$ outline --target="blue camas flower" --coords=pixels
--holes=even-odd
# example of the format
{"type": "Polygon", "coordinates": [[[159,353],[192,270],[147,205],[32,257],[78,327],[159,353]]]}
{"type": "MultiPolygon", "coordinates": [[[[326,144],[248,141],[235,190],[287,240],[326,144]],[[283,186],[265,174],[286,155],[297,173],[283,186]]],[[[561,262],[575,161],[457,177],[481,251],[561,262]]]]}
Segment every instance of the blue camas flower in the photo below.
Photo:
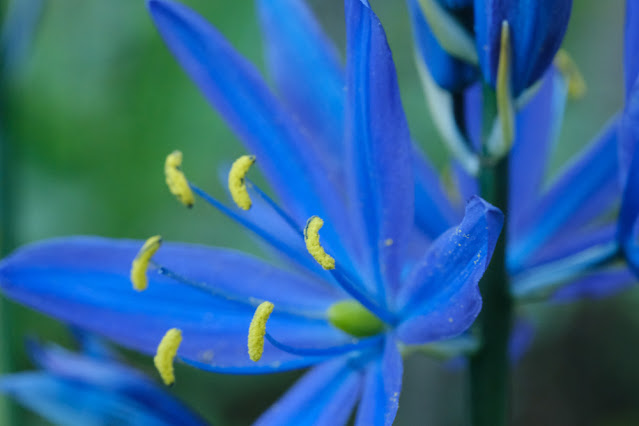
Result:
{"type": "MultiPolygon", "coordinates": [[[[551,153],[559,133],[567,96],[583,92],[583,83],[564,53],[560,51],[553,65],[546,72],[531,98],[520,106],[514,119],[515,139],[509,157],[509,184],[507,249],[507,261],[512,293],[521,299],[553,297],[564,301],[580,297],[602,297],[620,291],[637,282],[637,254],[637,220],[639,209],[639,184],[636,148],[639,137],[639,116],[636,112],[637,96],[633,90],[637,76],[636,58],[638,54],[636,39],[639,15],[629,1],[625,37],[626,102],[622,111],[611,119],[591,142],[544,185],[551,153]]],[[[482,92],[476,85],[465,92],[463,125],[476,155],[480,155],[482,139],[482,92]]],[[[457,176],[462,198],[479,193],[479,181],[461,170],[457,176]]],[[[427,210],[417,209],[418,224],[431,213],[427,210]]],[[[439,210],[451,210],[448,204],[439,210]]]]}
{"type": "Polygon", "coordinates": [[[493,87],[497,87],[502,30],[505,23],[511,30],[510,51],[511,57],[509,74],[512,96],[516,98],[541,78],[552,62],[558,50],[566,30],[572,6],[572,0],[521,1],[517,0],[465,0],[459,1],[437,0],[408,0],[419,57],[418,62],[425,63],[434,81],[441,87],[452,92],[458,92],[474,82],[478,77],[480,69],[484,80],[493,87]]]}
{"type": "Polygon", "coordinates": [[[511,81],[513,96],[516,97],[542,77],[552,62],[562,42],[568,24],[573,0],[474,0],[475,20],[475,36],[480,64],[485,80],[494,86],[497,84],[500,53],[501,35],[504,22],[511,28],[511,81]]]}
{"type": "Polygon", "coordinates": [[[32,341],[28,347],[31,358],[40,369],[39,371],[16,373],[0,377],[0,392],[11,397],[55,424],[62,425],[102,425],[107,424],[134,425],[173,425],[202,426],[207,424],[139,371],[123,364],[113,357],[86,353],[73,353],[55,345],[42,346],[32,341]]]}
{"type": "Polygon", "coordinates": [[[444,195],[430,166],[412,145],[400,99],[393,62],[381,24],[365,0],[346,0],[347,48],[346,71],[341,68],[336,52],[304,3],[298,0],[260,0],[258,6],[267,41],[267,60],[279,97],[274,95],[257,72],[206,21],[190,9],[171,1],[149,0],[149,11],[164,41],[211,104],[226,120],[251,153],[235,161],[228,176],[229,189],[239,209],[227,206],[188,181],[182,171],[182,153],[169,154],[164,168],[170,189],[185,205],[192,206],[199,196],[265,240],[284,259],[283,268],[233,250],[163,242],[154,236],[145,243],[92,237],[65,238],[26,246],[2,262],[0,281],[5,294],[22,303],[146,353],[156,353],[155,363],[166,384],[174,382],[173,357],[208,371],[244,374],[266,373],[315,366],[257,422],[261,424],[344,424],[358,401],[357,424],[391,424],[396,414],[402,379],[402,352],[462,333],[472,324],[482,306],[477,284],[489,262],[502,225],[502,213],[478,197],[469,198],[462,222],[448,229],[444,225],[455,212],[436,209],[444,195]],[[252,163],[258,164],[279,200],[278,204],[246,177],[252,163]],[[415,226],[415,205],[424,210],[432,206],[432,216],[418,218],[428,237],[415,226]]]}

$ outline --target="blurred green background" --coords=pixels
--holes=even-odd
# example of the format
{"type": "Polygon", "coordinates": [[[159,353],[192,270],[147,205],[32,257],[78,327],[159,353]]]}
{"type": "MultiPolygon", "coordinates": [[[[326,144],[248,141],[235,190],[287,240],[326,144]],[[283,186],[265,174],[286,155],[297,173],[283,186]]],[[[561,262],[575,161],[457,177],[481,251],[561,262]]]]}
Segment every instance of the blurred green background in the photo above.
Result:
{"type": "MultiPolygon", "coordinates": [[[[4,250],[44,238],[76,234],[92,234],[141,239],[160,232],[166,239],[240,248],[259,254],[259,249],[242,229],[204,204],[188,212],[171,197],[164,184],[163,163],[166,154],[177,148],[185,153],[184,167],[190,179],[222,199],[227,196],[218,179],[218,168],[244,152],[240,144],[172,59],[153,27],[142,0],[47,0],[33,47],[24,63],[5,83],[1,117],[7,146],[2,187],[8,191],[0,208],[9,225],[4,250]]],[[[607,301],[527,309],[537,315],[539,330],[533,346],[516,367],[512,379],[514,425],[639,425],[639,291],[632,290],[607,301]]],[[[552,163],[555,170],[596,133],[598,129],[621,105],[623,1],[577,0],[564,46],[574,56],[590,87],[584,100],[570,103],[560,141],[552,163]]],[[[210,421],[219,425],[248,425],[301,374],[293,373],[251,377],[208,374],[178,366],[178,384],[170,390],[210,421]]],[[[417,357],[407,360],[405,382],[396,425],[464,425],[467,394],[464,372],[447,369],[432,360],[417,357]]],[[[445,169],[447,155],[431,123],[414,65],[410,28],[404,1],[371,0],[387,31],[398,70],[403,100],[414,138],[421,143],[439,169],[445,169]]],[[[183,0],[210,20],[244,55],[264,71],[260,36],[253,1],[183,0]]],[[[27,334],[72,346],[66,329],[27,309],[7,303],[4,319],[8,334],[0,343],[10,351],[13,370],[31,369],[21,344],[27,334]]],[[[315,0],[310,2],[339,46],[344,44],[343,6],[340,0],[315,0]]],[[[40,418],[19,409],[16,418],[20,425],[47,424],[40,418]]],[[[130,360],[151,375],[156,374],[149,359],[130,353],[130,360]]]]}

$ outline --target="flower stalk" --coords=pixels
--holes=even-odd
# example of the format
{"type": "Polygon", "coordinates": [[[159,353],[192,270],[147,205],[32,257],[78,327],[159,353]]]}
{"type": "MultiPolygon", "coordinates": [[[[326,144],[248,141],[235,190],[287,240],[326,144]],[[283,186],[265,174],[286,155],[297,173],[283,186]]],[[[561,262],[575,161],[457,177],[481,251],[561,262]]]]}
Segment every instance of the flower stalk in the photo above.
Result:
{"type": "MultiPolygon", "coordinates": [[[[478,338],[482,345],[470,358],[470,381],[471,421],[474,426],[500,426],[508,424],[509,366],[508,349],[513,313],[513,306],[510,290],[509,276],[506,267],[506,234],[508,227],[508,217],[505,217],[504,231],[497,242],[491,263],[480,282],[480,288],[483,298],[483,308],[477,320],[478,338]]],[[[507,155],[496,161],[484,163],[479,176],[481,196],[503,211],[508,211],[509,175],[509,157],[507,155]]],[[[488,87],[484,87],[483,119],[485,139],[489,133],[496,114],[496,93],[488,87]]]]}

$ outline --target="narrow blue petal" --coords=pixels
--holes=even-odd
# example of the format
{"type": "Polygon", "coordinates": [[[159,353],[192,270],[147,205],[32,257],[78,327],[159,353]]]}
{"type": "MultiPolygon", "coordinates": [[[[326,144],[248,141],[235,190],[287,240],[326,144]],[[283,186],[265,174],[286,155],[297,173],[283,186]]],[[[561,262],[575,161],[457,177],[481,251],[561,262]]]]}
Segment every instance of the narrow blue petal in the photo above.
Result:
{"type": "Polygon", "coordinates": [[[453,9],[457,9],[472,6],[473,2],[473,0],[438,0],[439,3],[448,8],[453,9]]]}
{"type": "Polygon", "coordinates": [[[480,152],[481,148],[482,140],[483,112],[483,92],[482,85],[479,83],[472,86],[465,91],[463,100],[464,104],[464,122],[469,141],[475,152],[480,152]]]}
{"type": "Polygon", "coordinates": [[[302,223],[312,215],[317,215],[327,220],[322,237],[330,242],[335,254],[347,261],[347,254],[342,248],[337,234],[346,235],[345,212],[340,192],[331,180],[327,178],[327,174],[303,131],[292,115],[283,107],[269,90],[255,68],[235,51],[221,35],[200,16],[189,8],[168,0],[149,0],[148,4],[153,20],[168,46],[189,76],[193,79],[209,102],[215,107],[242,141],[249,152],[257,157],[257,163],[284,204],[295,218],[302,223]]]}
{"type": "Polygon", "coordinates": [[[503,224],[503,215],[499,210],[478,197],[474,197],[468,202],[464,219],[459,226],[450,229],[431,245],[421,261],[414,269],[411,276],[398,295],[397,304],[403,319],[398,328],[398,337],[407,344],[421,344],[455,336],[466,330],[472,323],[481,309],[481,300],[478,284],[488,265],[503,224]]]}
{"type": "Polygon", "coordinates": [[[43,14],[45,4],[44,0],[16,0],[9,2],[9,6],[5,13],[0,36],[0,53],[2,73],[9,76],[17,74],[28,58],[43,14]]]}
{"type": "Polygon", "coordinates": [[[366,369],[363,391],[358,410],[355,425],[360,426],[388,426],[392,425],[397,412],[402,383],[403,367],[402,358],[394,338],[388,335],[385,345],[383,355],[369,364],[366,369]]]}
{"type": "Polygon", "coordinates": [[[632,161],[629,168],[626,185],[624,190],[622,204],[619,217],[619,222],[618,233],[620,241],[630,266],[639,277],[639,143],[635,142],[635,147],[632,161]]]}
{"type": "Polygon", "coordinates": [[[630,0],[626,0],[626,12],[624,38],[624,71],[625,81],[626,99],[628,99],[629,93],[639,76],[639,5],[636,1],[630,0]]]}
{"type": "Polygon", "coordinates": [[[334,426],[346,424],[358,398],[363,377],[359,371],[351,367],[349,357],[343,357],[322,364],[313,368],[304,376],[258,419],[254,426],[294,426],[301,425],[334,426]]]}
{"type": "Polygon", "coordinates": [[[44,373],[21,373],[2,377],[0,381],[0,391],[57,425],[74,425],[101,426],[107,424],[131,425],[167,426],[173,424],[144,409],[136,401],[102,389],[74,381],[63,380],[44,373]]]}
{"type": "Polygon", "coordinates": [[[594,271],[560,288],[553,296],[552,300],[559,302],[570,302],[581,299],[600,299],[617,293],[637,284],[639,279],[625,266],[613,266],[605,269],[594,271]]]}
{"type": "Polygon", "coordinates": [[[549,67],[562,42],[570,16],[573,0],[474,0],[474,6],[477,49],[484,78],[491,84],[495,86],[499,56],[502,21],[508,21],[510,28],[512,52],[511,70],[513,95],[517,96],[525,89],[537,81],[549,67]]]}
{"type": "Polygon", "coordinates": [[[372,279],[377,285],[374,293],[381,301],[384,297],[384,284],[391,289],[396,288],[399,279],[402,251],[413,223],[414,211],[414,185],[411,155],[412,147],[407,124],[400,98],[396,74],[391,54],[382,25],[367,3],[360,0],[346,0],[345,4],[347,28],[347,98],[346,141],[348,149],[347,160],[349,177],[347,186],[353,205],[354,227],[361,229],[362,245],[368,252],[368,259],[374,270],[372,279]]]}
{"type": "Polygon", "coordinates": [[[514,274],[551,238],[561,232],[566,232],[570,229],[578,229],[590,221],[610,211],[619,200],[620,192],[618,177],[619,163],[617,153],[617,119],[613,119],[595,139],[569,164],[562,170],[534,207],[514,218],[511,227],[517,228],[516,239],[509,239],[508,264],[510,269],[514,274]]]}
{"type": "Polygon", "coordinates": [[[576,229],[571,228],[571,232],[561,232],[544,244],[541,249],[536,251],[534,255],[527,259],[526,263],[521,266],[523,271],[549,263],[561,260],[593,247],[608,245],[614,242],[617,235],[616,223],[605,223],[603,224],[592,225],[576,229]]]}
{"type": "Polygon", "coordinates": [[[256,259],[231,251],[176,244],[164,244],[153,260],[186,278],[196,285],[189,285],[154,271],[149,272],[149,288],[141,293],[132,290],[129,278],[130,264],[142,242],[85,237],[78,237],[35,244],[19,250],[0,265],[0,283],[5,294],[15,300],[61,320],[108,337],[125,346],[147,353],[153,353],[166,330],[175,327],[182,329],[184,339],[178,354],[183,360],[206,364],[209,369],[235,373],[260,372],[294,368],[314,363],[316,359],[286,354],[267,343],[264,355],[259,363],[249,361],[246,348],[247,332],[256,304],[265,299],[273,301],[277,307],[269,321],[269,332],[279,340],[292,346],[313,347],[330,347],[352,342],[349,337],[329,324],[325,318],[325,309],[332,303],[343,298],[330,287],[272,267],[256,259]]]}
{"type": "Polygon", "coordinates": [[[629,90],[627,98],[621,116],[619,124],[619,133],[620,181],[623,183],[627,181],[635,149],[639,144],[639,75],[633,85],[629,90]]]}
{"type": "MultiPolygon", "coordinates": [[[[479,78],[479,72],[477,68],[462,61],[452,56],[442,48],[430,28],[425,18],[417,0],[408,0],[409,9],[411,16],[414,38],[416,42],[420,60],[424,62],[435,82],[441,87],[452,92],[460,92],[479,78]]],[[[449,0],[443,3],[465,3],[449,0]]]]}
{"type": "Polygon", "coordinates": [[[460,215],[451,203],[441,180],[436,171],[425,156],[415,147],[413,156],[415,183],[415,224],[431,239],[435,239],[453,225],[454,225],[460,215]]]}
{"type": "Polygon", "coordinates": [[[511,363],[516,363],[520,361],[523,356],[531,346],[534,339],[535,330],[533,324],[521,318],[518,318],[512,328],[508,348],[508,353],[511,363]]]}
{"type": "MultiPolygon", "coordinates": [[[[566,79],[552,66],[544,77],[537,93],[518,113],[516,119],[516,137],[510,156],[510,178],[509,213],[511,218],[519,216],[539,198],[543,181],[552,149],[557,138],[562,124],[567,94],[566,79]]],[[[516,232],[517,228],[510,228],[509,232],[516,232]]]]}
{"type": "Polygon", "coordinates": [[[32,341],[28,349],[34,362],[52,376],[61,380],[73,382],[104,392],[106,396],[115,395],[121,398],[128,398],[138,406],[138,410],[163,420],[167,424],[194,425],[201,425],[205,423],[183,405],[137,370],[112,360],[98,359],[92,358],[83,354],[76,354],[55,345],[42,346],[32,341]]]}
{"type": "Polygon", "coordinates": [[[323,31],[310,10],[303,0],[259,0],[258,5],[259,14],[264,36],[268,66],[279,95],[292,112],[296,114],[310,135],[319,152],[334,161],[340,158],[343,151],[344,107],[344,91],[345,79],[337,49],[323,31]]]}

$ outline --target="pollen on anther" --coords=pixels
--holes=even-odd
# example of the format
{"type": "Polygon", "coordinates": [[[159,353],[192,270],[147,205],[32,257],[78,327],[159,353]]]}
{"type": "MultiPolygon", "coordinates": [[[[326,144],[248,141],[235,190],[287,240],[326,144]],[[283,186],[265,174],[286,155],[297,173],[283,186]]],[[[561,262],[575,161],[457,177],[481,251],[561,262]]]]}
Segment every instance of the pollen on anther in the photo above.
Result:
{"type": "Polygon", "coordinates": [[[587,89],[587,84],[577,65],[570,55],[565,50],[560,49],[555,56],[554,63],[561,72],[568,83],[568,94],[571,99],[579,99],[586,95],[587,89]]]}
{"type": "Polygon", "coordinates": [[[159,373],[165,385],[170,386],[175,382],[174,368],[173,363],[175,357],[182,340],[182,331],[176,328],[172,328],[166,332],[158,346],[154,361],[155,366],[159,373]]]}
{"type": "Polygon", "coordinates": [[[182,152],[176,150],[167,156],[164,169],[167,186],[172,194],[175,195],[180,202],[189,208],[193,206],[194,202],[194,195],[184,174],[180,168],[182,163],[182,152]]]}
{"type": "Polygon", "coordinates": [[[131,266],[130,277],[133,287],[137,291],[143,291],[147,289],[148,283],[147,271],[150,260],[160,247],[162,239],[158,234],[148,239],[141,248],[134,259],[131,266]]]}
{"type": "Polygon", "coordinates": [[[266,301],[263,302],[257,307],[249,327],[248,338],[248,353],[251,360],[255,362],[259,361],[262,356],[264,348],[264,337],[266,333],[266,324],[275,306],[270,302],[266,301]]]}
{"type": "Polygon", "coordinates": [[[255,162],[255,156],[244,155],[240,157],[233,163],[228,176],[228,184],[229,190],[234,201],[238,207],[244,210],[250,210],[252,203],[246,187],[245,177],[251,167],[255,162]]]}
{"type": "Polygon", "coordinates": [[[304,232],[304,239],[308,251],[319,264],[326,270],[330,270],[335,269],[335,262],[334,258],[327,254],[320,243],[319,230],[323,227],[324,223],[322,219],[316,216],[312,216],[307,222],[304,232]]]}

